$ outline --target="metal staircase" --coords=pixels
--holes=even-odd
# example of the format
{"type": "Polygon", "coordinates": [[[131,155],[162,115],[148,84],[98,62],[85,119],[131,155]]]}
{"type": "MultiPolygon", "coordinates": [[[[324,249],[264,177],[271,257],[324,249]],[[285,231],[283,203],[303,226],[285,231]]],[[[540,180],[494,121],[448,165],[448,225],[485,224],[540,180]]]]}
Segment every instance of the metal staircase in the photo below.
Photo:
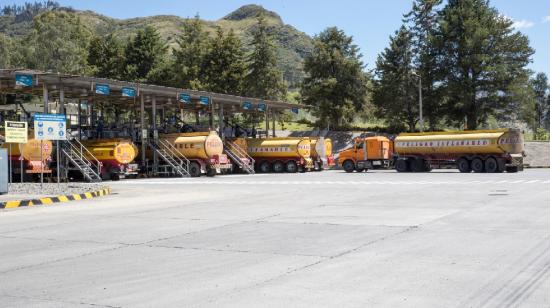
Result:
{"type": "Polygon", "coordinates": [[[68,163],[68,168],[79,171],[87,181],[92,182],[101,182],[101,164],[89,150],[80,143],[76,138],[72,140],[67,140],[60,144],[61,146],[61,152],[68,163]],[[73,168],[70,168],[71,164],[73,168]]]}
{"type": "Polygon", "coordinates": [[[255,174],[254,167],[255,161],[252,157],[248,155],[246,151],[233,142],[228,140],[224,141],[224,149],[229,158],[241,168],[245,172],[249,174],[255,174]]]}
{"type": "Polygon", "coordinates": [[[190,161],[181,153],[169,142],[165,140],[157,140],[156,143],[153,139],[148,142],[149,147],[169,166],[172,171],[176,176],[185,177],[190,177],[189,169],[190,165],[190,161]]]}

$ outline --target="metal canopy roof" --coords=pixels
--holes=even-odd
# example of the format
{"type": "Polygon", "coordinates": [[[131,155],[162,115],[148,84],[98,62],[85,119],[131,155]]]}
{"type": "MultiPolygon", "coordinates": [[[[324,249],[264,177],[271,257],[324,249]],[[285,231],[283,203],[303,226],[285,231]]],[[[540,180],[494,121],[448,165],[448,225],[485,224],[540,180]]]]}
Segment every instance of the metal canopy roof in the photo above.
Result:
{"type": "MultiPolygon", "coordinates": [[[[279,101],[265,100],[254,98],[185,89],[152,85],[140,83],[74,75],[44,72],[40,71],[23,69],[0,69],[0,92],[17,93],[31,93],[35,95],[41,95],[43,86],[45,83],[51,95],[59,92],[60,86],[62,86],[65,98],[81,98],[81,99],[93,97],[94,101],[102,101],[117,102],[123,104],[133,102],[133,98],[129,98],[121,96],[121,91],[123,87],[130,87],[136,89],[136,96],[144,96],[145,100],[150,102],[150,98],[155,97],[158,106],[162,106],[163,103],[178,102],[178,94],[185,93],[189,95],[193,101],[198,101],[202,95],[209,97],[212,103],[217,104],[230,105],[241,109],[244,102],[249,102],[253,104],[264,103],[269,109],[276,110],[280,110],[296,108],[304,108],[304,105],[279,101]],[[15,78],[16,74],[33,75],[33,87],[24,88],[15,85],[15,78]],[[109,85],[111,91],[110,95],[95,94],[95,84],[104,84],[109,85]]],[[[196,106],[193,104],[187,105],[183,104],[184,107],[191,107],[196,106]]]]}

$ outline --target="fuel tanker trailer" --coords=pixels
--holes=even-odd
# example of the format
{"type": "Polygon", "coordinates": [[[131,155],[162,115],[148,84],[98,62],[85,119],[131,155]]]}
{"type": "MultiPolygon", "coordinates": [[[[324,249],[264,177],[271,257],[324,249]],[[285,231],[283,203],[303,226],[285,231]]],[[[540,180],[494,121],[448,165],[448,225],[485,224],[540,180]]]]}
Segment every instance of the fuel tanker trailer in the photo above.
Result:
{"type": "Polygon", "coordinates": [[[256,168],[259,172],[266,173],[273,171],[278,173],[285,172],[294,173],[298,171],[302,172],[313,169],[314,166],[311,157],[311,142],[309,138],[250,138],[248,141],[248,154],[256,161],[256,168]]]}
{"type": "MultiPolygon", "coordinates": [[[[122,178],[137,177],[138,173],[138,165],[132,163],[138,154],[138,149],[132,141],[128,139],[113,138],[111,139],[99,139],[83,140],[82,143],[88,150],[102,165],[101,174],[102,179],[118,180],[122,178]]],[[[93,159],[87,151],[85,151],[87,160],[93,159]]]]}
{"type": "Polygon", "coordinates": [[[460,172],[467,173],[472,171],[477,172],[497,173],[505,171],[510,172],[515,172],[523,170],[524,145],[524,137],[520,130],[514,129],[501,129],[499,130],[485,130],[454,132],[439,132],[404,134],[397,136],[394,142],[395,167],[398,172],[418,172],[429,171],[434,167],[453,164],[458,168],[460,172]]]}
{"type": "MultiPolygon", "coordinates": [[[[23,174],[35,177],[40,173],[51,174],[52,170],[48,166],[52,159],[53,145],[52,141],[46,140],[41,141],[36,139],[32,136],[29,136],[27,144],[12,144],[9,158],[11,161],[13,175],[17,176],[21,174],[21,161],[23,168],[23,174]]],[[[4,143],[1,148],[10,149],[9,143],[4,143]]]]}
{"type": "Polygon", "coordinates": [[[182,133],[160,135],[160,139],[166,141],[174,146],[176,150],[184,156],[190,161],[189,168],[189,172],[192,177],[198,177],[202,174],[209,176],[213,176],[226,170],[231,170],[232,165],[226,154],[223,154],[224,148],[223,142],[216,132],[204,132],[182,133]]]}

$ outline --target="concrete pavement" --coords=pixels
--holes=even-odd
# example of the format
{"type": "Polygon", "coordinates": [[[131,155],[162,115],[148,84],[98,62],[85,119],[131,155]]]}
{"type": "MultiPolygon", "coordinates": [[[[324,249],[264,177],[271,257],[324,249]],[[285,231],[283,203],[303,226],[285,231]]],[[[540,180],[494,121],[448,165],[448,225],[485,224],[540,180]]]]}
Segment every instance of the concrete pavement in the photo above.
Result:
{"type": "Polygon", "coordinates": [[[194,179],[147,179],[111,183],[113,195],[66,205],[0,211],[0,306],[7,307],[287,307],[549,307],[550,300],[550,170],[538,169],[515,174],[460,174],[453,171],[443,171],[421,174],[398,174],[390,170],[348,174],[338,171],[316,173],[245,176],[241,175],[194,179]]]}

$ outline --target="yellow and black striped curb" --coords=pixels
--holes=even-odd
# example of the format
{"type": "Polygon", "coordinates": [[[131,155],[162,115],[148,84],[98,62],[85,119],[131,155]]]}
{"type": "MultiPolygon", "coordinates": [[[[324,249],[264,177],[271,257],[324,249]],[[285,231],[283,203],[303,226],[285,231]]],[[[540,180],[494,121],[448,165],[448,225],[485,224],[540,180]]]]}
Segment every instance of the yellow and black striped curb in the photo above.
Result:
{"type": "Polygon", "coordinates": [[[46,205],[63,202],[74,201],[89,199],[103,196],[111,194],[111,188],[108,187],[103,189],[96,191],[79,194],[64,195],[60,196],[26,200],[12,201],[0,202],[0,209],[14,208],[21,207],[39,205],[46,205]]]}

